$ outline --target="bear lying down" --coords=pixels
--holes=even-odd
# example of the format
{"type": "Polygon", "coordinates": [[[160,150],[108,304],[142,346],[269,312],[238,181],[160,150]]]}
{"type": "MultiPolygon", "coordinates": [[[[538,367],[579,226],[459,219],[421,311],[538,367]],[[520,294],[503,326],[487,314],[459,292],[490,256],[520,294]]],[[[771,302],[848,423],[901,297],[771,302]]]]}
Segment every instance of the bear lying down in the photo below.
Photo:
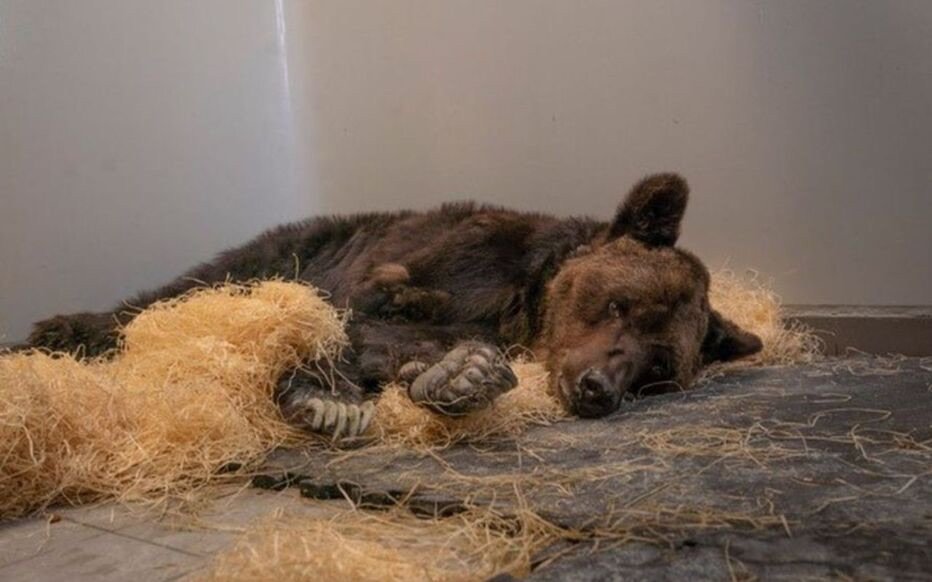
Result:
{"type": "MultiPolygon", "coordinates": [[[[688,185],[678,174],[658,174],[636,183],[611,222],[521,212],[469,203],[449,204],[428,212],[371,213],[311,219],[278,227],[197,267],[160,289],[141,294],[125,303],[139,309],[206,283],[293,276],[299,264],[299,277],[330,294],[333,304],[353,310],[348,329],[351,345],[344,360],[325,368],[305,366],[282,376],[275,395],[285,418],[310,430],[354,436],[366,429],[372,405],[365,404],[389,381],[406,382],[411,399],[442,415],[465,415],[485,407],[517,382],[501,350],[518,345],[530,347],[550,371],[550,389],[570,414],[595,418],[617,411],[623,400],[688,387],[702,365],[751,355],[762,349],[760,338],[741,329],[708,306],[709,273],[696,256],[675,246],[688,199],[688,185]]],[[[37,323],[27,345],[72,352],[82,346],[89,356],[115,348],[119,329],[135,314],[118,308],[112,312],[59,316],[37,323]]]]}

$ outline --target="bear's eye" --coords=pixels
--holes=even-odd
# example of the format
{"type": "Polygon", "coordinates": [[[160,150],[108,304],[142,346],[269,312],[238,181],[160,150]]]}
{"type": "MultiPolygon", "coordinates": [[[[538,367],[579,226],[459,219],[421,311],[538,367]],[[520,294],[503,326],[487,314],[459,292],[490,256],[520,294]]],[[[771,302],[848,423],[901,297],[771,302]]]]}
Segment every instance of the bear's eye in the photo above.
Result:
{"type": "Polygon", "coordinates": [[[620,318],[626,313],[627,309],[624,303],[619,301],[611,301],[608,306],[609,315],[613,318],[620,318]]]}

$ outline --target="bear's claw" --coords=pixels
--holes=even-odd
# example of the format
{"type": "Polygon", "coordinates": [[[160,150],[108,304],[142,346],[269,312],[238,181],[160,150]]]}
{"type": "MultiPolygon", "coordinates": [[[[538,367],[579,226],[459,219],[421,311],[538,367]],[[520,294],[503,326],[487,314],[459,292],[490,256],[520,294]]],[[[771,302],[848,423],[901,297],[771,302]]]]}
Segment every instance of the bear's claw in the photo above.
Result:
{"type": "Polygon", "coordinates": [[[416,360],[405,363],[396,374],[396,381],[406,384],[410,384],[419,376],[429,368],[429,365],[423,362],[416,360]]]}
{"type": "Polygon", "coordinates": [[[375,406],[373,402],[369,401],[358,405],[323,399],[314,397],[307,399],[303,404],[303,410],[293,412],[292,417],[293,421],[316,433],[332,437],[335,440],[355,438],[363,434],[369,426],[375,411],[375,406]]]}
{"type": "Polygon", "coordinates": [[[459,416],[487,407],[499,396],[517,386],[517,378],[502,354],[492,346],[476,342],[470,342],[461,345],[450,351],[441,361],[422,372],[409,386],[409,396],[415,402],[447,416],[459,416]]]}

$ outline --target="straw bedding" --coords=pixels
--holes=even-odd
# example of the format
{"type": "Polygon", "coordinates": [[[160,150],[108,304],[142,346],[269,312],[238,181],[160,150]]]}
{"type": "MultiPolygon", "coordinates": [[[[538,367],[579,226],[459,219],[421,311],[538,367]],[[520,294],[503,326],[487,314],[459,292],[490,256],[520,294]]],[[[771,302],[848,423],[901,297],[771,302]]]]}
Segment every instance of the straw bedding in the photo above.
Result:
{"type": "Polygon", "coordinates": [[[812,330],[797,321],[786,321],[779,297],[757,273],[751,272],[741,275],[729,270],[719,270],[712,274],[709,297],[712,307],[743,328],[757,334],[763,341],[763,350],[751,358],[727,365],[737,367],[752,365],[788,365],[810,363],[819,358],[823,350],[822,340],[815,335],[812,330]]]}
{"type": "Polygon", "coordinates": [[[0,364],[0,519],[13,516],[57,502],[75,504],[108,497],[126,501],[154,503],[170,497],[182,498],[222,477],[218,472],[227,462],[254,463],[268,450],[302,437],[283,423],[271,398],[273,382],[285,368],[297,365],[304,357],[336,357],[345,340],[342,316],[310,288],[294,283],[271,281],[246,285],[229,285],[196,291],[184,297],[155,305],[135,318],[125,330],[122,351],[115,359],[84,362],[68,355],[32,352],[3,355],[0,364]]]}
{"type": "Polygon", "coordinates": [[[633,542],[672,543],[676,536],[699,530],[716,530],[740,527],[753,529],[788,527],[784,517],[763,511],[751,512],[729,509],[645,503],[638,507],[620,507],[588,527],[570,527],[550,521],[525,504],[507,515],[485,507],[473,507],[458,515],[441,519],[419,519],[401,507],[385,513],[346,510],[324,519],[297,519],[275,513],[248,530],[232,549],[219,555],[201,580],[346,580],[407,582],[412,580],[439,581],[479,581],[503,574],[519,577],[573,549],[576,542],[590,542],[602,547],[633,542]]]}
{"type": "MultiPolygon", "coordinates": [[[[282,446],[305,446],[313,440],[284,424],[270,396],[277,376],[309,358],[337,358],[345,344],[345,314],[331,307],[314,289],[302,284],[275,280],[197,289],[182,297],[157,304],[142,312],[125,328],[119,353],[113,358],[84,361],[74,355],[33,352],[0,355],[0,519],[16,516],[56,503],[77,504],[102,499],[158,505],[170,500],[194,501],[208,497],[213,483],[241,478],[223,471],[229,464],[256,466],[270,450],[282,446]]],[[[519,535],[500,523],[501,517],[478,508],[442,521],[418,521],[400,513],[377,515],[354,511],[338,519],[264,523],[215,564],[213,577],[298,579],[312,571],[326,577],[363,578],[367,572],[381,579],[477,579],[499,572],[526,573],[533,552],[555,540],[575,536],[546,523],[529,510],[523,514],[519,535]]],[[[371,434],[379,445],[437,449],[460,441],[518,434],[529,425],[553,422],[565,416],[559,405],[546,394],[547,374],[539,364],[520,359],[514,363],[520,385],[482,413],[465,418],[442,418],[412,404],[399,386],[388,386],[379,401],[371,434]]],[[[777,297],[755,278],[721,272],[714,275],[710,298],[714,307],[746,329],[761,335],[765,348],[751,364],[788,364],[811,360],[818,354],[818,343],[806,329],[784,326],[777,297]]]]}
{"type": "Polygon", "coordinates": [[[500,572],[509,572],[519,576],[529,573],[533,553],[559,536],[559,529],[529,512],[507,517],[484,510],[473,510],[442,520],[420,520],[402,508],[385,513],[343,511],[328,519],[300,520],[274,514],[247,533],[235,550],[223,555],[203,580],[343,580],[407,582],[413,580],[458,581],[487,579],[500,572]]]}

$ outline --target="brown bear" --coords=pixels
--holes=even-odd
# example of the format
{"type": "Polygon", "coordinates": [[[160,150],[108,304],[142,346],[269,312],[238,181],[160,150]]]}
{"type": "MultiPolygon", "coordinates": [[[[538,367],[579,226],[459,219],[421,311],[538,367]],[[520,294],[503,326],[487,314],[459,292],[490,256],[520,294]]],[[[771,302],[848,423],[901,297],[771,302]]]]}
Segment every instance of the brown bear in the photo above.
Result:
{"type": "MultiPolygon", "coordinates": [[[[299,264],[299,278],[329,293],[333,304],[353,311],[347,328],[352,345],[336,367],[306,366],[282,377],[276,396],[285,416],[301,426],[340,437],[364,431],[372,408],[364,403],[387,382],[398,379],[408,383],[411,399],[441,414],[462,415],[483,408],[517,382],[501,350],[516,345],[528,346],[548,365],[552,390],[570,413],[594,418],[616,412],[623,400],[658,391],[687,388],[702,364],[747,356],[761,350],[761,339],[735,326],[708,306],[709,272],[693,254],[675,247],[688,198],[688,184],[676,174],[657,174],[637,182],[611,222],[521,212],[470,203],[449,204],[428,212],[372,213],[311,219],[277,228],[194,269],[164,287],[125,302],[137,309],[204,283],[293,276],[299,264]]],[[[112,312],[58,316],[37,324],[28,345],[72,352],[81,346],[89,356],[103,353],[117,345],[117,328],[132,319],[133,311],[120,308],[112,312]]]]}

